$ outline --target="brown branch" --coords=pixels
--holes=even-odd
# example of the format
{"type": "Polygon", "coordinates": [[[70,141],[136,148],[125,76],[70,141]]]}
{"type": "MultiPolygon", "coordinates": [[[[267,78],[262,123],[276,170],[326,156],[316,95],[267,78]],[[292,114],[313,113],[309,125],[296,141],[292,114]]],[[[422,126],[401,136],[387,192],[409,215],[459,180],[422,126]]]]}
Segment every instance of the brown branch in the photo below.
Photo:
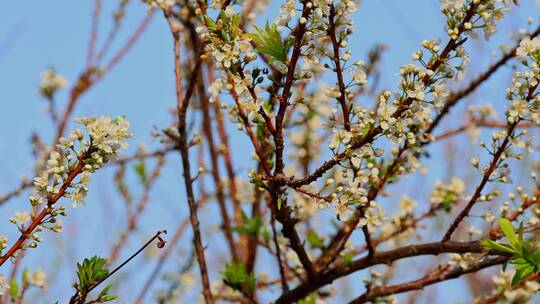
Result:
{"type": "Polygon", "coordinates": [[[255,134],[247,116],[243,110],[240,100],[239,96],[234,87],[234,83],[233,79],[229,76],[228,79],[228,83],[231,85],[229,91],[234,100],[238,110],[238,114],[243,124],[255,150],[255,152],[259,158],[261,166],[262,166],[264,172],[268,177],[271,174],[269,165],[266,159],[265,155],[260,146],[256,138],[255,134]]]}
{"type": "MultiPolygon", "coordinates": [[[[514,221],[521,215],[530,207],[534,205],[539,203],[540,197],[540,191],[538,188],[533,198],[525,200],[518,208],[506,216],[505,218],[509,220],[510,221],[514,221]]],[[[501,230],[499,226],[492,228],[489,233],[490,238],[495,238],[500,237],[501,233],[501,230]]]]}
{"type": "Polygon", "coordinates": [[[286,274],[284,268],[282,259],[281,250],[277,237],[277,232],[275,222],[275,212],[272,212],[271,221],[272,236],[274,244],[276,250],[275,254],[277,261],[280,274],[281,282],[281,286],[284,291],[288,291],[289,287],[287,281],[286,274]]]}
{"type": "MultiPolygon", "coordinates": [[[[317,280],[304,282],[295,288],[285,293],[277,299],[275,303],[292,303],[301,299],[309,295],[309,294],[339,278],[346,276],[357,271],[381,264],[386,264],[390,265],[393,262],[401,259],[426,255],[436,255],[444,253],[486,253],[479,240],[472,242],[437,242],[406,246],[383,252],[377,252],[371,257],[366,257],[358,259],[348,264],[341,264],[320,274],[317,280]]],[[[490,251],[488,254],[503,255],[506,260],[504,253],[490,251]]]]}
{"type": "Polygon", "coordinates": [[[121,157],[116,160],[109,163],[107,164],[114,165],[124,165],[130,162],[149,158],[159,158],[163,157],[170,152],[178,150],[177,149],[177,147],[171,146],[167,146],[162,148],[154,150],[155,151],[145,152],[139,151],[135,154],[122,157],[121,157]]]}
{"type": "Polygon", "coordinates": [[[490,179],[491,175],[497,167],[501,158],[507,147],[519,121],[517,121],[511,124],[510,124],[507,130],[507,134],[503,142],[499,147],[494,155],[492,160],[487,170],[486,170],[480,183],[477,187],[473,195],[468,202],[463,210],[459,214],[452,223],[446,232],[442,240],[443,241],[448,241],[451,237],[454,232],[458,227],[465,217],[467,217],[471,209],[477,201],[481,194],[483,189],[490,179]]]}
{"type": "Polygon", "coordinates": [[[180,224],[176,230],[172,238],[169,242],[167,249],[163,252],[158,261],[154,269],[149,277],[145,283],[135,302],[137,304],[141,304],[149,290],[152,284],[156,279],[162,268],[165,262],[176,247],[176,245],[180,239],[182,235],[188,226],[189,222],[187,218],[180,223],[180,224]]]}
{"type": "MultiPolygon", "coordinates": [[[[321,166],[316,169],[310,174],[299,179],[292,179],[286,183],[291,187],[297,187],[309,184],[320,178],[325,173],[336,165],[342,160],[347,158],[350,151],[354,150],[374,141],[376,137],[382,133],[383,129],[380,127],[371,128],[366,135],[361,138],[356,138],[350,143],[349,148],[342,152],[337,154],[330,160],[325,161],[321,166]]],[[[436,71],[441,64],[446,60],[450,53],[458,47],[458,39],[450,39],[446,46],[436,59],[429,64],[427,68],[429,70],[436,71]]],[[[408,106],[416,99],[408,97],[401,103],[392,115],[393,118],[399,118],[402,114],[408,110],[408,106]]],[[[474,15],[476,6],[472,5],[468,10],[464,18],[458,27],[460,33],[462,33],[464,28],[464,24],[470,21],[474,15]]],[[[429,75],[426,75],[422,80],[423,83],[427,85],[431,79],[429,75]]]]}
{"type": "MultiPolygon", "coordinates": [[[[449,241],[453,233],[458,227],[461,222],[467,217],[471,209],[474,205],[480,196],[483,189],[489,180],[491,175],[498,165],[501,158],[512,138],[515,130],[521,119],[517,119],[516,121],[508,125],[506,135],[504,140],[497,150],[493,156],[493,158],[480,183],[476,189],[475,192],[463,210],[459,214],[452,223],[446,232],[442,240],[445,241],[449,241]]],[[[537,84],[529,88],[529,92],[526,100],[529,101],[532,99],[534,92],[539,84],[537,84]]]]}
{"type": "MultiPolygon", "coordinates": [[[[214,181],[216,192],[216,197],[219,206],[222,219],[223,231],[231,253],[233,260],[238,261],[239,258],[236,243],[233,235],[230,217],[227,210],[223,188],[218,160],[218,150],[215,143],[212,127],[212,119],[210,113],[210,103],[206,91],[205,81],[201,67],[199,65],[199,69],[195,72],[199,74],[197,83],[197,87],[201,111],[203,115],[202,124],[203,132],[207,140],[207,145],[210,155],[211,166],[212,166],[211,174],[214,181]]],[[[194,52],[196,52],[201,48],[201,42],[195,30],[195,25],[190,23],[185,22],[189,29],[189,33],[193,46],[194,52]]],[[[194,56],[199,56],[195,53],[194,56]]]]}
{"type": "Polygon", "coordinates": [[[473,273],[485,268],[486,268],[501,264],[508,260],[508,257],[502,256],[488,259],[465,269],[457,268],[446,272],[429,274],[419,279],[405,283],[389,286],[374,287],[364,294],[350,302],[352,304],[364,303],[386,295],[392,295],[413,290],[417,290],[436,283],[456,278],[469,273],[473,273]]]}
{"type": "Polygon", "coordinates": [[[485,298],[475,301],[475,304],[485,304],[500,303],[503,298],[506,291],[509,291],[519,289],[525,286],[527,282],[532,281],[537,281],[539,276],[539,274],[538,273],[534,273],[524,280],[519,284],[515,286],[509,286],[509,288],[505,288],[495,294],[485,298]]]}
{"type": "MultiPolygon", "coordinates": [[[[501,67],[505,65],[508,61],[516,56],[516,51],[519,46],[519,42],[517,42],[511,50],[501,58],[494,64],[489,67],[486,71],[481,74],[472,81],[463,89],[459,91],[452,94],[445,102],[443,107],[435,118],[430,126],[426,131],[427,134],[432,133],[441,121],[449,112],[452,107],[465,97],[469,95],[477,89],[480,85],[486,81],[501,67]]],[[[536,30],[527,36],[533,38],[540,34],[540,25],[536,30]]]]}
{"type": "MultiPolygon", "coordinates": [[[[228,185],[230,197],[233,203],[235,221],[238,226],[242,226],[244,221],[243,222],[242,212],[238,195],[236,176],[230,151],[229,139],[228,136],[221,107],[219,102],[215,102],[211,104],[216,122],[216,127],[220,142],[220,146],[219,153],[222,157],[225,163],[225,168],[228,179],[228,185]]],[[[214,82],[215,80],[214,72],[211,65],[207,65],[207,73],[210,82],[214,82]]],[[[246,242],[245,239],[251,237],[241,234],[239,242],[241,246],[246,242]]],[[[244,250],[243,257],[249,257],[247,246],[244,246],[244,250]]],[[[250,263],[247,263],[247,268],[249,268],[250,263]]]]}
{"type": "MultiPolygon", "coordinates": [[[[307,28],[306,23],[301,23],[299,22],[294,35],[295,40],[291,58],[288,65],[287,73],[284,87],[281,96],[278,113],[275,119],[275,130],[276,130],[274,139],[275,145],[275,174],[281,174],[285,166],[283,158],[284,147],[283,130],[283,124],[286,111],[291,93],[292,86],[294,81],[294,74],[296,66],[301,54],[301,49],[303,45],[303,38],[307,28]]],[[[310,12],[310,10],[306,4],[307,3],[303,3],[302,18],[308,19],[310,12]]]]}
{"type": "Polygon", "coordinates": [[[126,0],[122,0],[118,2],[118,7],[113,16],[113,24],[112,28],[109,32],[104,42],[102,47],[98,53],[96,57],[96,64],[99,64],[103,58],[107,53],[115,39],[120,29],[126,10],[126,8],[130,1],[126,0]]]}
{"type": "MultiPolygon", "coordinates": [[[[360,220],[364,215],[365,209],[363,206],[359,206],[352,216],[334,236],[329,244],[325,249],[323,255],[318,260],[316,264],[318,269],[325,269],[328,265],[334,261],[341,251],[346,242],[352,234],[354,230],[357,226],[360,220]]],[[[389,166],[385,173],[381,178],[376,186],[371,189],[368,194],[368,202],[374,200],[382,189],[388,180],[396,171],[401,160],[401,156],[405,149],[401,148],[395,158],[395,161],[389,166]]],[[[374,252],[374,245],[369,238],[369,234],[365,225],[363,228],[364,235],[366,239],[366,243],[370,257],[374,252]]]]}
{"type": "Polygon", "coordinates": [[[31,181],[26,178],[24,178],[21,182],[18,187],[5,194],[0,196],[0,205],[1,205],[13,198],[21,194],[23,191],[32,186],[32,181],[31,181]]]}
{"type": "Polygon", "coordinates": [[[87,58],[87,66],[90,66],[94,56],[95,49],[97,37],[98,35],[99,19],[101,11],[102,3],[101,5],[101,0],[95,0],[94,5],[94,9],[92,15],[92,21],[90,37],[88,45],[87,58]]]}
{"type": "MultiPolygon", "coordinates": [[[[190,216],[190,220],[194,236],[194,242],[203,285],[203,294],[205,301],[209,304],[214,302],[210,287],[204,249],[200,229],[200,225],[197,213],[197,205],[193,189],[193,180],[191,174],[187,135],[186,120],[187,111],[195,84],[198,80],[198,72],[201,62],[200,56],[197,56],[195,66],[191,75],[187,91],[182,98],[182,80],[180,54],[180,38],[179,33],[175,27],[171,25],[171,30],[174,42],[175,73],[177,105],[178,116],[179,148],[182,160],[183,174],[190,216]]],[[[169,24],[173,24],[172,16],[167,16],[166,12],[167,19],[169,20],[169,24]]]]}
{"type": "MultiPolygon", "coordinates": [[[[439,135],[435,136],[434,141],[439,141],[459,134],[471,128],[476,127],[480,127],[496,129],[503,129],[507,127],[507,123],[500,121],[488,121],[480,120],[473,118],[471,122],[459,127],[452,129],[446,131],[439,135]]],[[[523,129],[535,127],[536,125],[529,122],[522,122],[517,125],[517,129],[523,129]]]]}
{"type": "Polygon", "coordinates": [[[331,40],[333,49],[333,56],[332,60],[334,61],[335,69],[338,81],[338,85],[340,93],[338,100],[342,109],[343,118],[344,122],[344,128],[346,131],[350,131],[349,110],[346,99],[346,89],[343,77],[343,72],[341,64],[340,53],[339,51],[340,47],[340,42],[337,41],[336,34],[335,11],[335,9],[333,2],[330,6],[329,19],[329,23],[328,34],[331,40]]]}

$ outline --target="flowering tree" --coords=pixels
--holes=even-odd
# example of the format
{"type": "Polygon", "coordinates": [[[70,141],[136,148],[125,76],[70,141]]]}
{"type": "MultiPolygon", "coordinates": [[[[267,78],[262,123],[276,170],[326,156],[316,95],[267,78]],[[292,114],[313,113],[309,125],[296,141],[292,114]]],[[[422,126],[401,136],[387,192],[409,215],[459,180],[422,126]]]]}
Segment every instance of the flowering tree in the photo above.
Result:
{"type": "Polygon", "coordinates": [[[523,303],[534,301],[540,268],[540,246],[538,242],[540,185],[533,164],[538,147],[531,134],[540,122],[538,111],[540,103],[540,29],[533,18],[523,22],[528,27],[514,34],[488,68],[478,74],[468,66],[471,39],[486,40],[497,32],[497,24],[520,3],[516,0],[445,0],[441,2],[444,36],[423,41],[409,63],[402,64],[394,90],[379,87],[380,66],[385,47],[376,45],[364,60],[349,47],[354,30],[353,16],[359,0],[289,0],[270,5],[269,1],[146,0],[147,17],[106,65],[102,63],[123,20],[128,1],[120,1],[102,48],[96,48],[101,2],[96,0],[86,67],[72,87],[64,111],[58,111],[55,96],[68,82],[52,68],[44,72],[40,90],[57,131],[50,146],[35,138],[35,176],[31,182],[24,180],[18,188],[0,197],[2,205],[29,189],[29,204],[9,218],[17,233],[15,237],[0,236],[0,283],[3,302],[23,303],[30,287],[45,288],[48,280],[44,270],[20,270],[26,259],[42,250],[42,230],[63,234],[60,218],[68,215],[64,203],[71,201],[73,207],[83,206],[87,192],[92,192],[91,175],[105,166],[116,167],[114,180],[120,199],[126,202],[125,220],[106,257],[79,258],[76,266],[67,265],[73,275],[73,289],[57,300],[72,303],[102,303],[117,299],[146,304],[153,283],[165,269],[168,274],[156,296],[158,303],[175,303],[192,297],[203,302],[278,303],[372,302],[385,303],[428,301],[433,295],[426,287],[459,278],[471,286],[470,294],[478,303],[523,303]],[[172,37],[171,51],[176,91],[172,125],[160,124],[154,135],[161,143],[154,152],[141,148],[134,155],[120,156],[132,134],[126,117],[94,116],[71,118],[79,98],[111,70],[138,39],[153,16],[164,19],[172,37]],[[166,231],[159,230],[122,263],[118,261],[131,236],[143,226],[141,218],[150,200],[149,196],[170,154],[180,155],[180,160],[169,164],[182,178],[183,196],[173,203],[189,210],[188,218],[178,220],[168,243],[163,237],[166,231]],[[452,153],[437,157],[438,161],[457,161],[464,174],[435,182],[433,188],[415,186],[416,194],[403,191],[416,175],[438,176],[428,164],[438,145],[465,132],[478,147],[470,161],[452,153]],[[156,266],[135,296],[115,291],[114,275],[151,244],[159,248],[156,266]],[[479,100],[465,108],[461,105],[505,66],[512,65],[512,76],[493,105],[479,100]],[[184,265],[163,269],[189,224],[192,233],[187,237],[192,258],[184,265]],[[125,177],[129,167],[140,180],[143,190],[136,201],[125,177]],[[279,8],[279,17],[256,25],[268,5],[279,8]],[[466,117],[463,125],[441,131],[445,117],[466,117]],[[66,133],[71,120],[82,126],[66,133]],[[231,143],[238,138],[246,139],[244,146],[231,143]],[[218,221],[217,229],[205,229],[218,221]]]}

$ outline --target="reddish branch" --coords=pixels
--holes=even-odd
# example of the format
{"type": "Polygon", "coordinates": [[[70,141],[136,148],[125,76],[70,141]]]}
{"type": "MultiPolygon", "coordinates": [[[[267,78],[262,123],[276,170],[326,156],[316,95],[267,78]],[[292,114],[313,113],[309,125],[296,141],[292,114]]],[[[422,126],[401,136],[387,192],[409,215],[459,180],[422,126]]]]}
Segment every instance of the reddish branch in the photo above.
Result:
{"type": "Polygon", "coordinates": [[[150,11],[136,30],[126,43],[116,54],[106,66],[104,70],[91,65],[87,66],[76,81],[70,92],[70,96],[65,110],[56,130],[56,134],[53,146],[55,146],[59,139],[64,133],[68,122],[80,97],[85,93],[99,80],[103,78],[105,74],[113,69],[139,39],[145,30],[153,15],[153,11],[150,11]]]}
{"type": "MultiPolygon", "coordinates": [[[[197,87],[199,100],[202,113],[203,114],[202,125],[203,132],[207,140],[207,145],[210,156],[211,166],[212,166],[211,173],[214,183],[216,191],[216,197],[219,206],[222,219],[223,231],[231,253],[233,260],[237,261],[239,259],[237,247],[233,236],[231,222],[226,205],[225,196],[218,161],[218,149],[217,149],[212,128],[212,119],[210,113],[210,103],[207,95],[206,94],[206,86],[201,67],[197,72],[199,74],[198,78],[197,87]]],[[[201,45],[198,35],[195,30],[195,24],[188,24],[190,37],[193,44],[194,56],[198,55],[196,52],[200,49],[201,45]]]]}
{"type": "MultiPolygon", "coordinates": [[[[96,64],[99,64],[103,58],[108,52],[114,41],[120,29],[122,21],[124,20],[124,16],[126,12],[126,8],[129,3],[129,1],[122,0],[124,1],[119,1],[117,10],[113,14],[113,24],[111,29],[106,37],[102,47],[96,57],[96,64]]],[[[143,21],[143,25],[144,23],[147,21],[143,21]]]]}
{"type": "Polygon", "coordinates": [[[105,64],[105,71],[110,72],[124,57],[127,53],[140,38],[153,18],[154,16],[154,10],[150,10],[132,35],[126,42],[112,58],[106,66],[105,64]]]}
{"type": "Polygon", "coordinates": [[[161,170],[165,163],[165,159],[162,157],[158,159],[158,162],[154,168],[148,180],[144,184],[143,193],[139,201],[136,206],[135,212],[128,215],[128,224],[126,229],[120,233],[118,240],[115,243],[109,255],[109,263],[112,264],[118,259],[120,252],[122,248],[126,243],[129,236],[137,227],[138,222],[140,217],[149,201],[150,197],[150,193],[158,178],[160,174],[161,170]]]}
{"type": "MultiPolygon", "coordinates": [[[[532,206],[538,204],[540,199],[540,190],[538,189],[537,189],[535,194],[532,198],[528,199],[521,203],[521,205],[515,210],[506,216],[506,218],[510,221],[514,221],[527,210],[532,206]]],[[[499,226],[492,228],[489,233],[490,238],[494,238],[499,237],[501,233],[501,230],[499,226]]]]}
{"type": "MultiPolygon", "coordinates": [[[[311,183],[319,178],[328,170],[332,168],[342,160],[348,157],[349,151],[359,148],[373,141],[382,131],[382,127],[377,127],[371,129],[366,136],[356,141],[353,141],[350,148],[338,154],[331,160],[327,161],[320,167],[311,174],[299,180],[293,180],[287,181],[287,185],[294,188],[311,183]]],[[[322,257],[318,261],[319,267],[325,268],[328,264],[332,262],[340,251],[356,227],[365,210],[360,206],[355,212],[352,217],[333,238],[322,257]]],[[[429,70],[436,71],[440,65],[444,62],[451,52],[457,48],[459,44],[457,39],[450,39],[444,49],[438,57],[427,66],[429,70]]],[[[371,189],[368,195],[368,201],[375,199],[379,192],[383,187],[387,180],[395,170],[399,162],[395,161],[387,171],[387,172],[381,179],[377,187],[371,189]]],[[[393,114],[393,118],[398,118],[408,109],[408,105],[412,103],[415,99],[408,97],[393,114]]],[[[476,6],[472,5],[468,10],[464,18],[458,28],[460,33],[463,32],[464,24],[470,21],[474,14],[476,6]]],[[[369,250],[371,256],[374,250],[369,238],[369,233],[367,233],[367,227],[363,228],[369,250]]],[[[422,81],[427,85],[431,79],[427,74],[422,81]]],[[[404,148],[399,151],[403,154],[404,148]]],[[[400,158],[399,154],[396,159],[400,158]]]]}
{"type": "Polygon", "coordinates": [[[242,106],[237,92],[234,86],[234,82],[232,78],[228,76],[228,82],[230,86],[230,92],[234,100],[237,107],[238,113],[242,122],[242,124],[246,130],[246,132],[251,141],[257,155],[260,161],[260,163],[266,176],[270,176],[271,174],[269,165],[266,159],[265,154],[262,149],[258,141],[254,132],[251,124],[249,121],[248,117],[244,111],[242,106]]]}
{"type": "MultiPolygon", "coordinates": [[[[449,241],[453,233],[458,227],[461,222],[467,217],[471,209],[477,201],[480,196],[483,189],[489,180],[491,176],[494,171],[500,164],[501,157],[508,147],[511,139],[513,139],[515,130],[520,122],[520,119],[516,119],[516,121],[508,125],[505,138],[493,156],[493,158],[480,183],[477,187],[473,195],[470,199],[467,204],[464,208],[458,215],[452,223],[446,232],[442,240],[445,241],[449,241]]],[[[531,100],[538,85],[529,88],[529,93],[527,97],[527,101],[531,100]]]]}
{"type": "MultiPolygon", "coordinates": [[[[289,239],[291,248],[295,251],[307,273],[308,280],[314,280],[317,276],[316,271],[311,261],[295,228],[296,220],[291,218],[290,211],[287,205],[287,200],[282,198],[283,188],[283,170],[285,166],[283,157],[284,147],[283,129],[284,118],[291,94],[291,90],[294,82],[294,75],[298,61],[301,55],[301,49],[303,45],[303,38],[307,28],[307,24],[300,22],[295,31],[294,37],[295,39],[292,53],[287,68],[287,73],[279,104],[278,113],[275,119],[275,130],[274,134],[275,154],[275,164],[274,173],[269,190],[272,197],[271,205],[272,216],[276,218],[282,225],[282,234],[289,239]]],[[[302,18],[307,19],[311,11],[305,3],[303,3],[302,18]]]]}
{"type": "Polygon", "coordinates": [[[82,172],[84,167],[84,161],[90,157],[95,150],[95,147],[90,147],[81,157],[75,166],[71,169],[62,186],[58,189],[58,193],[48,200],[47,205],[36,217],[32,217],[30,225],[26,228],[24,230],[19,238],[10,248],[6,253],[0,257],[0,267],[11,257],[18,251],[22,249],[25,243],[37,227],[43,223],[44,218],[50,214],[55,203],[62,197],[63,197],[67,190],[71,185],[76,176],[82,172]]]}
{"type": "MultiPolygon", "coordinates": [[[[227,132],[221,107],[219,102],[214,102],[211,106],[213,110],[216,123],[216,127],[220,142],[219,156],[223,158],[228,179],[229,194],[233,204],[235,221],[238,226],[243,226],[244,221],[242,216],[242,212],[238,195],[236,176],[230,151],[229,139],[227,132]]],[[[215,82],[214,72],[211,65],[207,65],[207,74],[209,78],[209,82],[215,82]]],[[[247,235],[240,235],[240,245],[244,245],[247,235]]],[[[243,252],[243,256],[246,257],[250,254],[247,253],[247,246],[242,246],[243,252]]]]}
{"type": "MultiPolygon", "coordinates": [[[[328,248],[323,255],[320,260],[323,269],[330,263],[341,250],[342,246],[351,234],[358,222],[362,213],[361,207],[355,213],[352,219],[347,223],[344,226],[333,239],[328,248]]],[[[293,188],[297,188],[303,185],[306,185],[318,179],[326,172],[348,156],[349,149],[341,153],[337,154],[333,159],[325,162],[322,166],[315,170],[312,174],[308,175],[301,179],[293,179],[286,181],[287,185],[293,188]]],[[[451,51],[455,50],[459,44],[457,39],[451,39],[437,58],[429,64],[428,69],[436,71],[439,67],[447,58],[451,51]]],[[[378,127],[370,130],[367,135],[352,142],[350,150],[359,148],[366,144],[370,143],[382,132],[382,128],[378,127]]],[[[407,98],[392,115],[395,118],[399,118],[407,109],[409,104],[413,102],[414,98],[407,98]]],[[[466,15],[458,27],[460,33],[463,32],[465,23],[470,21],[475,12],[475,5],[472,5],[467,12],[466,15]]],[[[374,199],[379,191],[385,183],[390,174],[387,173],[376,188],[369,193],[374,196],[370,199],[374,199]]],[[[427,85],[431,79],[427,74],[422,81],[427,85]]],[[[392,166],[397,167],[398,162],[394,162],[392,166]]],[[[406,149],[400,149],[402,154],[406,149]]],[[[392,172],[391,167],[387,172],[392,172]]],[[[372,258],[371,255],[366,258],[372,258]]],[[[276,124],[277,129],[279,129],[278,125],[276,124]]],[[[400,155],[399,156],[395,159],[399,159],[400,155]]]]}

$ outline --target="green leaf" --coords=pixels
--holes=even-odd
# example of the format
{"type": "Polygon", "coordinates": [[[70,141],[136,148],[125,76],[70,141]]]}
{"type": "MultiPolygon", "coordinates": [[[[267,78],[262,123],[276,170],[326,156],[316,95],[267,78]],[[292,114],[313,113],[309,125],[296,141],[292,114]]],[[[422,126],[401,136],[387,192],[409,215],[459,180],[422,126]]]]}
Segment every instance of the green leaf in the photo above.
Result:
{"type": "Polygon", "coordinates": [[[314,230],[310,230],[307,235],[307,240],[311,247],[314,248],[323,249],[324,247],[324,240],[323,238],[318,236],[316,232],[314,230]]]}
{"type": "Polygon", "coordinates": [[[353,252],[351,252],[346,254],[341,258],[343,259],[343,263],[346,265],[351,265],[353,261],[353,257],[354,259],[355,253],[353,252]]]}
{"type": "Polygon", "coordinates": [[[254,292],[255,288],[256,279],[254,273],[250,273],[247,278],[247,282],[248,293],[251,294],[254,292]]]}
{"type": "Polygon", "coordinates": [[[23,269],[22,276],[22,281],[23,285],[28,283],[28,270],[26,267],[23,269]]]}
{"type": "Polygon", "coordinates": [[[244,222],[244,226],[234,227],[232,230],[236,232],[253,236],[257,236],[262,226],[262,221],[260,216],[255,216],[255,218],[248,218],[244,212],[242,210],[241,214],[244,222]]]}
{"type": "Polygon", "coordinates": [[[9,289],[10,295],[13,300],[17,299],[19,294],[19,286],[16,280],[15,279],[11,279],[9,285],[9,289]]]}
{"type": "Polygon", "coordinates": [[[223,277],[225,283],[232,288],[236,290],[241,290],[243,285],[247,287],[248,291],[252,292],[255,287],[255,283],[256,279],[253,273],[248,274],[244,263],[240,262],[233,262],[225,265],[225,270],[220,273],[223,277]]]}
{"type": "Polygon", "coordinates": [[[100,299],[102,302],[106,302],[115,300],[118,297],[115,295],[108,295],[104,296],[100,299]]]}
{"type": "Polygon", "coordinates": [[[512,280],[512,286],[515,286],[522,282],[525,279],[534,272],[534,267],[530,265],[525,265],[521,267],[516,267],[516,271],[512,280]]]}
{"type": "Polygon", "coordinates": [[[85,258],[82,264],[77,263],[77,275],[79,279],[79,286],[81,290],[85,290],[97,283],[103,279],[109,274],[109,270],[104,267],[107,262],[107,259],[95,256],[90,259],[85,258]]]}
{"type": "Polygon", "coordinates": [[[255,49],[261,53],[269,55],[271,57],[270,62],[276,61],[286,62],[287,58],[287,54],[289,49],[292,45],[293,41],[289,40],[285,42],[282,39],[281,34],[278,30],[276,24],[272,24],[271,27],[267,21],[264,29],[255,26],[257,33],[247,33],[248,37],[252,39],[258,47],[255,49]]]}
{"type": "Polygon", "coordinates": [[[486,240],[482,241],[482,246],[487,249],[510,253],[516,253],[516,251],[512,248],[498,243],[491,240],[486,240]]]}
{"type": "Polygon", "coordinates": [[[512,223],[508,220],[504,218],[499,218],[498,221],[501,229],[512,247],[517,250],[519,249],[519,243],[520,243],[517,235],[513,227],[512,223]]]}
{"type": "Polygon", "coordinates": [[[269,230],[265,228],[263,229],[262,230],[261,235],[266,242],[268,242],[270,239],[270,235],[271,237],[269,230]]]}
{"type": "Polygon", "coordinates": [[[520,227],[519,225],[518,233],[519,241],[522,242],[523,242],[523,222],[520,222],[520,227]]]}
{"type": "Polygon", "coordinates": [[[314,296],[312,295],[309,296],[297,302],[297,304],[316,304],[316,300],[314,296]]]}
{"type": "Polygon", "coordinates": [[[213,20],[213,19],[206,15],[205,14],[204,18],[208,28],[208,30],[212,32],[217,30],[217,25],[213,20]]]}
{"type": "Polygon", "coordinates": [[[528,259],[535,264],[536,268],[538,269],[540,265],[540,248],[539,248],[531,254],[529,255],[528,259]]]}
{"type": "Polygon", "coordinates": [[[141,183],[144,184],[146,183],[148,179],[145,162],[142,160],[133,165],[133,168],[137,174],[141,183]]]}
{"type": "Polygon", "coordinates": [[[282,205],[282,200],[283,199],[279,198],[277,200],[277,209],[280,210],[282,205]]]}
{"type": "Polygon", "coordinates": [[[99,293],[98,297],[100,298],[108,294],[109,291],[112,286],[110,283],[109,285],[108,285],[99,293]]]}

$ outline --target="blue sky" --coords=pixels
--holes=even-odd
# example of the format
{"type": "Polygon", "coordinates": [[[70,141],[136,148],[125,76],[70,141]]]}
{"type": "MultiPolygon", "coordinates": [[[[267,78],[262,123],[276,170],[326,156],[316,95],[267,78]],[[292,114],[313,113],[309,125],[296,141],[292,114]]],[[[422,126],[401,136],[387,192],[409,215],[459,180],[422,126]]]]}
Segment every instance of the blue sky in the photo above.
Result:
{"type": "MultiPolygon", "coordinates": [[[[53,135],[50,120],[44,112],[45,101],[37,94],[41,71],[52,65],[72,83],[78,76],[85,64],[93,1],[56,0],[28,2],[12,1],[4,3],[0,15],[0,101],[1,107],[0,115],[0,193],[5,193],[16,186],[22,173],[31,176],[33,162],[29,142],[31,132],[37,132],[46,143],[51,142],[53,135]]],[[[161,15],[157,14],[142,38],[118,66],[80,100],[74,116],[97,115],[126,115],[131,122],[135,136],[130,141],[131,153],[141,141],[151,148],[160,146],[150,136],[151,131],[168,125],[171,120],[169,109],[175,105],[172,46],[170,34],[161,15]]],[[[54,274],[55,258],[65,262],[47,296],[46,300],[65,299],[75,274],[70,267],[75,261],[94,254],[107,255],[118,228],[125,226],[122,203],[110,182],[115,170],[107,169],[96,174],[92,183],[87,207],[70,210],[65,229],[61,236],[44,233],[45,243],[35,250],[29,251],[25,261],[31,270],[40,265],[54,274]],[[62,255],[63,248],[73,248],[72,256],[62,255]],[[54,262],[43,265],[44,257],[54,262]]],[[[356,32],[349,45],[353,53],[362,58],[375,43],[384,43],[388,47],[381,67],[382,71],[381,88],[395,88],[399,66],[409,62],[411,53],[418,49],[422,40],[443,37],[443,17],[439,12],[439,2],[432,0],[365,0],[355,15],[356,32]]],[[[150,207],[143,220],[143,225],[123,254],[127,255],[147,236],[162,228],[173,231],[179,219],[187,214],[180,171],[179,157],[171,154],[161,180],[151,195],[150,207]]],[[[538,16],[539,8],[535,1],[528,0],[499,25],[501,31],[487,44],[481,41],[470,41],[469,48],[473,61],[471,75],[487,66],[494,58],[484,55],[498,49],[498,43],[507,41],[508,33],[526,25],[525,20],[530,14],[538,16]]],[[[141,258],[124,270],[130,275],[128,284],[123,284],[120,291],[128,304],[132,295],[127,291],[141,286],[154,264],[141,258]]],[[[145,15],[145,6],[134,0],[128,10],[127,18],[117,40],[123,43],[145,15]]],[[[499,100],[511,69],[507,69],[490,84],[482,87],[477,95],[481,102],[499,100]]],[[[13,211],[28,208],[26,193],[0,207],[1,218],[7,218],[13,211]]],[[[101,39],[110,28],[111,10],[118,1],[105,1],[100,27],[101,39]]],[[[446,166],[440,164],[440,159],[436,156],[429,161],[438,176],[443,179],[449,173],[446,166]]],[[[214,208],[208,208],[202,216],[209,216],[205,230],[218,223],[214,208]]],[[[184,255],[176,254],[168,265],[173,268],[187,257],[186,245],[182,245],[184,255]]],[[[418,182],[431,182],[414,176],[402,191],[410,193],[418,182]]],[[[4,220],[0,224],[0,232],[13,236],[14,227],[4,220]]],[[[276,18],[277,8],[273,4],[268,11],[269,15],[259,18],[259,23],[276,18]]],[[[232,132],[232,142],[238,146],[246,142],[243,134],[232,132]]],[[[56,96],[59,108],[67,101],[67,89],[56,96]]],[[[463,118],[455,117],[446,124],[459,125],[463,118]]],[[[245,156],[246,150],[234,155],[238,160],[245,156]]],[[[459,300],[467,295],[463,293],[451,295],[459,300]]],[[[189,233],[183,239],[187,245],[190,239],[189,233]]],[[[131,178],[130,183],[136,186],[136,178],[131,178]]],[[[453,288],[459,288],[458,284],[452,283],[453,288]]]]}

